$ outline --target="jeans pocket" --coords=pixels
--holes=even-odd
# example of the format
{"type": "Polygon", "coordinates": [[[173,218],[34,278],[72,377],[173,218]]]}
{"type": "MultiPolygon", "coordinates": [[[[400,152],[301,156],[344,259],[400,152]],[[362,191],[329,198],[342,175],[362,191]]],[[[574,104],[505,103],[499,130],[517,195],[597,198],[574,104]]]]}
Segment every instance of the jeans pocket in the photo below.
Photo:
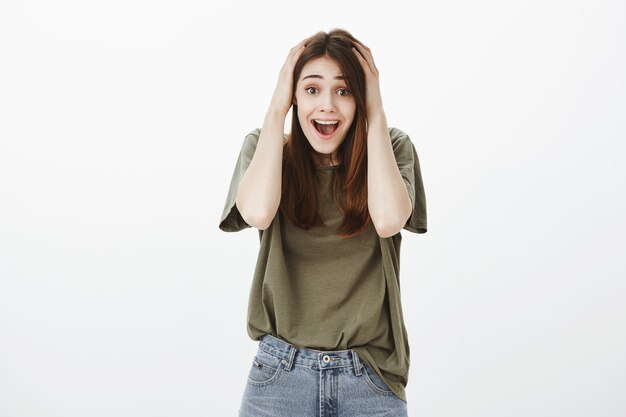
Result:
{"type": "Polygon", "coordinates": [[[362,373],[369,388],[375,392],[380,394],[391,395],[395,395],[393,392],[380,376],[366,363],[362,361],[362,373]]]}
{"type": "Polygon", "coordinates": [[[278,380],[282,370],[283,364],[280,358],[265,352],[259,349],[259,350],[253,360],[248,376],[248,382],[253,385],[258,386],[266,386],[272,384],[278,380]]]}

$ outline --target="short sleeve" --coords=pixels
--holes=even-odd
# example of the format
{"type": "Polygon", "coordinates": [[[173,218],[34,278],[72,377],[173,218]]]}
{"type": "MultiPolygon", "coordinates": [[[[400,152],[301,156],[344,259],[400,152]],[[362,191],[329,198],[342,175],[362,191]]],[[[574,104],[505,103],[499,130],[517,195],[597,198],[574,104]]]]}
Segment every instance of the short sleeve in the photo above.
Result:
{"type": "Polygon", "coordinates": [[[251,227],[245,221],[237,208],[235,203],[240,182],[251,161],[257,146],[260,129],[255,129],[245,137],[231,180],[220,222],[219,227],[222,231],[229,232],[236,232],[251,227]]]}
{"type": "Polygon", "coordinates": [[[416,233],[426,233],[427,229],[427,221],[426,202],[424,189],[418,156],[415,148],[408,135],[396,128],[390,128],[390,136],[392,141],[392,145],[398,168],[405,183],[411,200],[413,210],[404,227],[405,230],[416,233]]]}

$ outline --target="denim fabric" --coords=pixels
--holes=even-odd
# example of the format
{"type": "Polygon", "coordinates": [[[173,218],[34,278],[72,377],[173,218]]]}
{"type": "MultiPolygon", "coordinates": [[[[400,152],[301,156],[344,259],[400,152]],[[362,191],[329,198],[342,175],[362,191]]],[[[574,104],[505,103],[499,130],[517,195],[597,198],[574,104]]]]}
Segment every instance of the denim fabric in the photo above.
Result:
{"type": "Polygon", "coordinates": [[[396,396],[366,362],[362,362],[354,350],[332,351],[322,351],[295,346],[267,334],[261,337],[256,355],[252,361],[239,412],[239,417],[353,417],[370,416],[407,417],[407,403],[396,396]]]}

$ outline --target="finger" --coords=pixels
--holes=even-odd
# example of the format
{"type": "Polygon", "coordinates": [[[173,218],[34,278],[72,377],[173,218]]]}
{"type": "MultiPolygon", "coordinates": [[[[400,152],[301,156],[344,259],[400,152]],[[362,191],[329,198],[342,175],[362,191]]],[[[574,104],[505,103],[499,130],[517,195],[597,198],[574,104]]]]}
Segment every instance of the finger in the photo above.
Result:
{"type": "Polygon", "coordinates": [[[302,50],[306,45],[307,40],[308,42],[308,38],[301,41],[289,50],[289,55],[292,55],[302,50]]]}
{"type": "Polygon", "coordinates": [[[357,43],[353,43],[353,44],[365,59],[373,62],[373,57],[369,48],[364,45],[360,43],[356,42],[357,43]]]}
{"type": "Polygon", "coordinates": [[[353,43],[354,44],[359,46],[363,49],[365,50],[369,50],[369,49],[365,44],[358,40],[354,40],[353,43]]]}
{"type": "Polygon", "coordinates": [[[359,51],[354,47],[352,47],[353,52],[354,52],[362,66],[364,70],[366,70],[373,73],[372,68],[372,67],[368,61],[360,51],[359,51]]]}
{"type": "Polygon", "coordinates": [[[294,54],[299,51],[303,49],[304,49],[305,45],[304,41],[303,41],[299,43],[290,50],[290,54],[294,54]]]}
{"type": "Polygon", "coordinates": [[[302,46],[302,45],[306,46],[310,41],[312,38],[312,36],[304,39],[297,44],[297,46],[302,46]]]}
{"type": "Polygon", "coordinates": [[[363,46],[361,44],[355,43],[352,49],[356,49],[359,53],[365,60],[371,68],[370,62],[373,61],[371,54],[369,51],[365,50],[363,46]]]}
{"type": "Polygon", "coordinates": [[[305,45],[303,44],[296,49],[292,51],[289,55],[289,59],[295,66],[295,64],[304,50],[305,50],[305,45]]]}
{"type": "Polygon", "coordinates": [[[357,41],[356,43],[353,43],[359,52],[362,57],[364,58],[368,65],[368,66],[373,73],[377,73],[377,68],[374,62],[374,60],[369,48],[366,47],[362,44],[357,41]]]}
{"type": "Polygon", "coordinates": [[[292,48],[289,53],[285,62],[285,66],[292,67],[299,58],[306,46],[305,41],[306,43],[307,39],[305,39],[292,48]]]}
{"type": "Polygon", "coordinates": [[[366,75],[366,77],[369,77],[368,73],[371,74],[371,68],[368,63],[367,61],[355,47],[353,47],[352,50],[356,56],[362,68],[366,75]]]}
{"type": "Polygon", "coordinates": [[[353,42],[353,45],[357,46],[359,49],[371,54],[371,51],[369,47],[368,47],[360,41],[359,41],[355,39],[353,42]]]}

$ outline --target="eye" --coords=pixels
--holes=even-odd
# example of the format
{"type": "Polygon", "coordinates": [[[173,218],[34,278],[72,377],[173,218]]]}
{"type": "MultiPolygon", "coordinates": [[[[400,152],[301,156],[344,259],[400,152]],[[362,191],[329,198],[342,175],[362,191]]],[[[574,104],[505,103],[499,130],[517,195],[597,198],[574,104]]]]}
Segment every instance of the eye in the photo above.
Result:
{"type": "Polygon", "coordinates": [[[314,87],[309,87],[305,90],[310,94],[315,94],[317,91],[318,90],[314,87]]]}
{"type": "Polygon", "coordinates": [[[337,91],[337,94],[341,96],[346,97],[350,95],[350,91],[349,90],[344,88],[337,91]]]}

